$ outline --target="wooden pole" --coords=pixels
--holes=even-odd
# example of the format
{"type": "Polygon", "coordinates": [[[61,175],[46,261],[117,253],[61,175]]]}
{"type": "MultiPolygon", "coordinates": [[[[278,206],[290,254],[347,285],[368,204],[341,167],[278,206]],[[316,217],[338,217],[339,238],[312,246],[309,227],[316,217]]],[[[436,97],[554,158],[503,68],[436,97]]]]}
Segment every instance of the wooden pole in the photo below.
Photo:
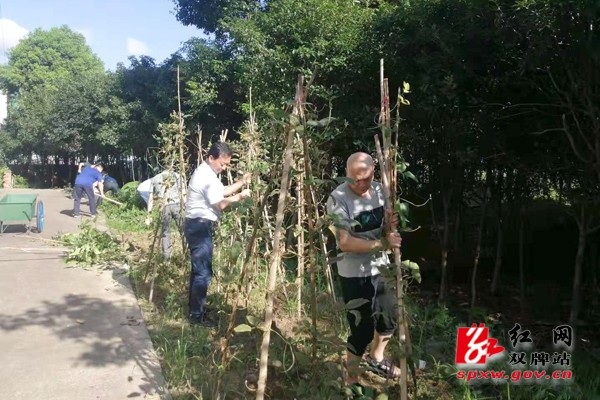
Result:
{"type": "MultiPolygon", "coordinates": [[[[273,242],[273,250],[270,259],[270,263],[266,298],[265,315],[262,341],[260,351],[259,372],[258,385],[256,395],[256,400],[263,400],[265,395],[266,385],[268,370],[268,363],[271,328],[273,320],[273,310],[275,290],[277,279],[277,274],[281,263],[282,253],[282,242],[281,238],[284,230],[283,224],[288,197],[290,172],[293,159],[294,140],[296,135],[296,128],[294,124],[288,123],[286,128],[287,132],[287,137],[283,160],[283,169],[280,184],[273,242]]],[[[297,83],[294,109],[292,114],[296,116],[300,114],[303,102],[303,86],[304,80],[302,75],[300,75],[297,83]]]]}
{"type": "MultiPolygon", "coordinates": [[[[400,249],[396,248],[393,250],[394,256],[394,263],[397,270],[396,292],[398,305],[397,309],[398,331],[398,339],[401,353],[400,364],[401,375],[400,379],[401,383],[401,400],[407,400],[407,387],[406,389],[407,379],[406,344],[406,337],[404,320],[403,281],[401,265],[401,254],[400,249]]],[[[384,192],[386,199],[386,211],[388,215],[393,212],[393,208],[390,202],[390,185],[388,180],[386,166],[378,135],[375,135],[375,140],[378,158],[381,170],[382,181],[384,188],[384,192]]],[[[391,230],[396,228],[389,227],[391,230]]]]}
{"type": "MultiPolygon", "coordinates": [[[[377,152],[378,160],[380,165],[382,182],[386,199],[386,211],[387,215],[392,215],[394,211],[395,192],[396,184],[395,180],[396,176],[395,171],[392,171],[391,166],[395,166],[395,161],[390,156],[395,155],[395,151],[391,150],[391,125],[389,103],[389,98],[388,81],[384,77],[384,67],[383,58],[380,61],[380,90],[381,94],[380,127],[382,134],[384,147],[382,151],[378,134],[374,136],[377,152]]],[[[400,378],[401,392],[401,400],[407,400],[407,377],[408,373],[407,364],[407,355],[408,353],[406,344],[407,330],[407,325],[405,322],[404,302],[403,298],[404,294],[404,284],[401,266],[402,259],[400,248],[395,248],[393,252],[394,254],[394,263],[397,270],[397,275],[396,289],[397,301],[398,339],[400,347],[400,366],[401,374],[400,378]]],[[[396,226],[388,225],[388,231],[397,230],[396,226]]]]}
{"type": "Polygon", "coordinates": [[[115,204],[120,205],[118,206],[123,206],[124,204],[120,202],[105,196],[99,195],[101,194],[96,194],[96,196],[104,199],[115,204]]]}
{"type": "Polygon", "coordinates": [[[302,317],[302,294],[304,281],[305,259],[305,235],[303,221],[304,223],[304,171],[298,175],[297,190],[297,211],[298,219],[297,226],[299,234],[298,236],[297,255],[298,259],[297,270],[297,318],[299,321],[302,317]]]}
{"type": "MultiPolygon", "coordinates": [[[[184,118],[181,109],[180,78],[180,71],[178,65],[177,70],[177,84],[178,106],[178,134],[176,144],[178,146],[179,156],[179,166],[178,177],[176,174],[175,182],[178,186],[180,204],[179,215],[179,219],[176,224],[179,230],[183,254],[186,254],[187,243],[185,237],[184,231],[186,192],[187,174],[186,176],[187,164],[185,154],[186,148],[185,141],[186,137],[185,133],[184,118]]],[[[199,150],[201,155],[201,147],[199,150]]]]}

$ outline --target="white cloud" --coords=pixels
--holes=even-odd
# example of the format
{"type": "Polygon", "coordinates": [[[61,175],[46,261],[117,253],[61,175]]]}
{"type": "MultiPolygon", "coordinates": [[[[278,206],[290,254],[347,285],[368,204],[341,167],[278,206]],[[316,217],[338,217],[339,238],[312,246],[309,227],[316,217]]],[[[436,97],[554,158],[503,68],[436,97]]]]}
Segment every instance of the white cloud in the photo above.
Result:
{"type": "Polygon", "coordinates": [[[148,49],[147,45],[143,42],[133,38],[127,38],[127,49],[130,55],[138,56],[143,55],[147,55],[148,53],[148,49]]]}
{"type": "Polygon", "coordinates": [[[17,23],[9,19],[3,18],[0,21],[0,51],[5,52],[9,49],[17,45],[20,40],[26,36],[29,32],[27,29],[21,26],[17,23]]]}
{"type": "Polygon", "coordinates": [[[73,30],[83,35],[86,41],[86,44],[90,45],[92,43],[93,33],[92,29],[90,28],[78,28],[73,30]]]}

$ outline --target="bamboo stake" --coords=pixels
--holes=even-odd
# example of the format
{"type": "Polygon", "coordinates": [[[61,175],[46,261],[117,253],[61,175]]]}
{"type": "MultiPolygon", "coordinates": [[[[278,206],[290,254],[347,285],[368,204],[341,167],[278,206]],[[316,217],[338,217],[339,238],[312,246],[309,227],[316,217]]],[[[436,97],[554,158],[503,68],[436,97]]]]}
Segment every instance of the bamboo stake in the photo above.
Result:
{"type": "MultiPolygon", "coordinates": [[[[400,108],[401,102],[402,88],[399,87],[397,92],[396,105],[395,136],[392,146],[392,131],[389,132],[389,146],[390,144],[388,163],[387,168],[390,174],[390,186],[395,189],[390,192],[392,208],[396,204],[397,172],[397,161],[399,149],[400,121],[400,108]]],[[[401,312],[403,328],[404,332],[400,332],[401,337],[403,335],[405,339],[405,353],[408,360],[412,354],[412,342],[408,322],[407,314],[403,299],[404,293],[404,287],[403,290],[397,292],[398,298],[402,297],[402,308],[399,312],[399,317],[401,312]]],[[[416,367],[412,366],[412,375],[415,387],[416,389],[416,367]]],[[[390,125],[391,125],[391,120],[389,106],[389,98],[387,114],[390,125]]],[[[404,281],[401,275],[399,277],[400,281],[404,281]]],[[[386,87],[386,93],[390,93],[389,92],[386,87]]]]}
{"type": "MultiPolygon", "coordinates": [[[[230,341],[233,334],[236,321],[237,311],[244,298],[247,307],[250,280],[248,279],[250,264],[254,262],[254,257],[252,257],[256,250],[260,228],[260,223],[263,206],[267,201],[271,189],[268,185],[264,190],[262,195],[258,193],[254,195],[256,203],[251,218],[246,218],[246,229],[242,230],[241,222],[239,218],[236,220],[240,232],[248,232],[249,225],[253,227],[251,236],[245,252],[242,256],[240,276],[237,282],[237,297],[233,303],[232,310],[229,317],[228,327],[223,340],[221,341],[220,350],[222,355],[221,359],[220,368],[217,374],[217,384],[215,390],[215,399],[220,400],[221,396],[221,390],[225,373],[232,357],[229,346],[230,341]],[[245,285],[246,287],[246,292],[243,291],[245,285]]],[[[257,153],[255,148],[257,139],[255,127],[255,116],[252,110],[252,95],[250,89],[250,110],[249,127],[247,133],[249,137],[248,144],[248,151],[246,155],[246,169],[252,171],[253,162],[256,160],[257,153]]],[[[259,178],[255,177],[256,184],[259,182],[259,178]]]]}
{"type": "MultiPolygon", "coordinates": [[[[314,242],[314,224],[315,218],[308,217],[308,256],[310,268],[311,303],[312,331],[312,360],[316,361],[317,345],[317,300],[316,277],[316,266],[314,242]]],[[[309,176],[312,177],[312,170],[307,135],[304,132],[302,139],[304,162],[304,178],[309,176]]],[[[307,215],[313,207],[313,191],[310,185],[304,184],[299,190],[305,192],[303,196],[306,200],[307,215]]],[[[305,124],[304,118],[301,118],[302,123],[305,124]]]]}
{"type": "Polygon", "coordinates": [[[304,219],[304,172],[301,172],[298,177],[297,190],[297,207],[298,221],[297,226],[299,230],[298,245],[297,286],[297,317],[299,321],[302,316],[302,292],[304,281],[304,273],[305,259],[304,255],[305,247],[305,235],[303,223],[304,219]]]}
{"type": "MultiPolygon", "coordinates": [[[[294,124],[288,124],[286,128],[287,132],[287,138],[283,160],[283,165],[275,224],[275,230],[273,244],[273,252],[271,255],[268,284],[266,298],[265,315],[262,340],[260,352],[259,373],[258,384],[256,395],[256,400],[263,400],[265,395],[268,367],[269,348],[273,315],[274,295],[278,270],[281,263],[281,238],[283,231],[284,216],[288,197],[288,190],[291,166],[293,159],[293,153],[294,141],[296,130],[294,124]]],[[[298,116],[301,111],[303,100],[303,76],[299,75],[297,84],[294,109],[292,114],[298,116]]]]}
{"type": "MultiPolygon", "coordinates": [[[[263,207],[263,215],[267,223],[267,227],[270,241],[273,241],[274,234],[273,232],[273,228],[271,224],[267,206],[266,203],[263,207]]],[[[289,298],[285,284],[285,277],[283,267],[280,263],[279,268],[280,278],[281,280],[283,292],[287,300],[289,298]]],[[[269,253],[269,243],[266,241],[265,246],[266,253],[269,253]]],[[[268,285],[268,275],[265,283],[265,285],[268,285]]]]}
{"type": "MultiPolygon", "coordinates": [[[[389,98],[388,81],[384,77],[384,67],[383,58],[380,61],[380,87],[381,99],[380,122],[380,128],[382,132],[384,148],[382,152],[378,134],[374,137],[379,161],[384,192],[386,199],[386,211],[388,215],[392,215],[394,211],[394,207],[392,189],[395,193],[396,182],[390,179],[395,176],[390,167],[394,162],[390,160],[391,134],[391,126],[389,104],[389,98]]],[[[393,252],[394,254],[394,263],[397,270],[397,279],[396,286],[398,307],[397,310],[397,316],[399,325],[398,334],[398,339],[401,351],[400,366],[401,374],[400,378],[401,392],[401,400],[407,400],[407,372],[408,374],[407,363],[406,330],[403,294],[404,296],[404,285],[401,266],[401,252],[399,248],[395,248],[393,252]]],[[[397,227],[388,226],[389,231],[396,230],[397,227]]]]}
{"type": "MultiPolygon", "coordinates": [[[[407,390],[406,386],[407,380],[407,368],[406,355],[404,314],[403,289],[403,282],[401,266],[401,256],[400,249],[394,248],[394,263],[397,270],[397,280],[396,285],[398,306],[397,311],[397,316],[399,324],[398,334],[398,338],[401,351],[400,365],[401,375],[401,400],[407,400],[407,390]]],[[[378,158],[380,165],[382,178],[386,200],[386,210],[388,214],[394,211],[390,203],[390,187],[388,179],[385,161],[379,141],[378,135],[375,135],[375,140],[378,158]]]]}
{"type": "MultiPolygon", "coordinates": [[[[324,266],[324,271],[328,285],[328,293],[331,297],[332,301],[332,305],[336,303],[336,296],[334,283],[333,276],[330,265],[327,261],[328,250],[327,249],[326,238],[321,230],[319,233],[319,239],[322,253],[325,259],[324,266]]],[[[315,194],[313,189],[311,187],[310,193],[314,209],[315,220],[320,222],[321,218],[318,205],[315,194]]]]}
{"type": "MultiPolygon", "coordinates": [[[[157,224],[155,227],[153,235],[153,241],[151,246],[150,251],[148,262],[146,266],[146,270],[144,276],[144,281],[147,281],[148,276],[150,273],[150,268],[152,265],[152,260],[156,243],[157,241],[158,236],[158,232],[161,226],[157,224]]],[[[151,301],[152,295],[152,290],[149,297],[149,301],[151,301]]]]}
{"type": "MultiPolygon", "coordinates": [[[[238,308],[244,294],[242,289],[248,273],[248,264],[253,260],[252,256],[255,252],[257,244],[259,229],[257,228],[260,222],[262,207],[255,207],[252,217],[252,223],[255,228],[249,241],[244,255],[242,261],[240,276],[237,283],[237,297],[232,306],[232,310],[229,317],[228,326],[224,339],[221,343],[220,349],[222,354],[220,366],[222,367],[217,376],[217,382],[215,390],[215,400],[220,400],[221,396],[221,389],[223,385],[223,379],[228,365],[231,359],[231,354],[229,344],[234,331],[237,313],[238,308]]],[[[262,204],[266,202],[269,192],[267,190],[259,203],[262,204]]]]}
{"type": "MultiPolygon", "coordinates": [[[[177,221],[178,230],[179,230],[183,254],[187,254],[186,249],[187,245],[184,233],[185,209],[186,191],[184,182],[187,182],[186,172],[187,168],[185,154],[186,147],[185,142],[184,117],[181,110],[180,76],[179,65],[177,68],[177,85],[178,105],[179,133],[176,144],[178,145],[179,155],[179,175],[175,183],[178,184],[179,194],[180,200],[179,221],[177,221]]],[[[199,150],[201,157],[201,146],[199,150]]],[[[200,144],[201,137],[199,139],[199,145],[200,144]]]]}
{"type": "MultiPolygon", "coordinates": [[[[173,180],[167,180],[163,183],[165,192],[170,189],[172,184],[177,184],[178,186],[180,205],[179,219],[176,223],[181,239],[182,250],[185,255],[186,245],[185,237],[183,233],[183,223],[185,212],[185,188],[182,182],[187,181],[185,171],[186,171],[185,144],[185,128],[183,115],[181,111],[180,76],[179,65],[177,68],[177,87],[178,109],[176,117],[177,119],[177,133],[169,145],[173,145],[175,149],[174,154],[167,154],[167,159],[171,162],[166,171],[174,172],[176,161],[179,166],[179,175],[173,180]]],[[[154,286],[159,264],[154,262],[151,279],[148,301],[152,301],[154,290],[154,286]]],[[[155,247],[159,230],[162,232],[164,228],[162,223],[158,223],[154,232],[154,236],[150,256],[149,265],[152,261],[155,247]]],[[[164,199],[161,199],[158,206],[160,218],[162,220],[165,207],[164,199]]],[[[147,269],[145,279],[147,278],[148,271],[147,269]]]]}
{"type": "Polygon", "coordinates": [[[198,135],[197,144],[198,150],[197,165],[195,166],[199,167],[201,163],[201,162],[205,161],[203,160],[202,141],[202,129],[201,131],[200,126],[198,123],[197,128],[198,135]]]}

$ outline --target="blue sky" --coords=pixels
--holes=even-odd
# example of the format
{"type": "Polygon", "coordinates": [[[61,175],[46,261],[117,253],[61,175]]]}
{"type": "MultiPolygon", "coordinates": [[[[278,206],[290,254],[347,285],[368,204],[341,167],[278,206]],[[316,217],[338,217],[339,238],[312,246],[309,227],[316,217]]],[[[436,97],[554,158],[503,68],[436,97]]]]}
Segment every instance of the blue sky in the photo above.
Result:
{"type": "Polygon", "coordinates": [[[0,63],[7,63],[6,50],[16,45],[20,39],[37,28],[48,29],[65,25],[84,35],[93,52],[101,58],[106,68],[114,71],[118,62],[122,62],[129,66],[127,59],[130,55],[147,55],[153,57],[158,64],[180,48],[181,43],[192,37],[204,36],[198,28],[181,25],[175,18],[173,0],[0,0],[0,63]]]}

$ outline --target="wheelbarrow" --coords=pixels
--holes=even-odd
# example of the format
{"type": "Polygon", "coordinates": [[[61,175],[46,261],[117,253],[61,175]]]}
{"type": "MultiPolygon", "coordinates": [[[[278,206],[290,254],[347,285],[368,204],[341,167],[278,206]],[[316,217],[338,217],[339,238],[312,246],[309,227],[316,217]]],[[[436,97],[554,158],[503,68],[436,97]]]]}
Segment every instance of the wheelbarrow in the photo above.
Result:
{"type": "Polygon", "coordinates": [[[42,201],[38,199],[38,194],[5,194],[0,200],[0,234],[6,230],[7,226],[7,222],[26,225],[27,232],[31,230],[31,221],[35,220],[35,227],[38,233],[42,232],[44,228],[44,206],[42,201]]]}

